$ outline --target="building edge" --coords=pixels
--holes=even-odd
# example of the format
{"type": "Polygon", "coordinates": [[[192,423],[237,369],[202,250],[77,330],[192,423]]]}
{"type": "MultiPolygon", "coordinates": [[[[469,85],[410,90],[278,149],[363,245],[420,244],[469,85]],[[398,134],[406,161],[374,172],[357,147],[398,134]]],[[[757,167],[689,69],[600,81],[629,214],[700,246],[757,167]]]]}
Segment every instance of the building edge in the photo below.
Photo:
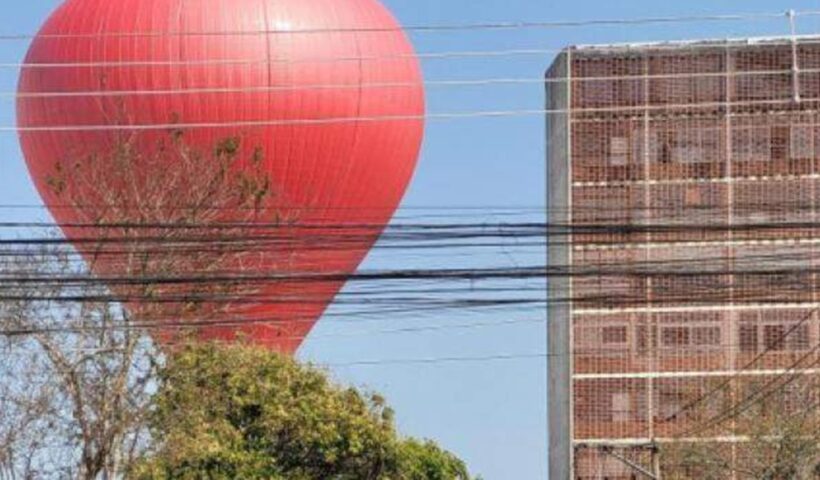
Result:
{"type": "MultiPolygon", "coordinates": [[[[571,130],[570,126],[571,86],[571,48],[560,53],[545,74],[546,129],[547,221],[547,265],[571,265],[571,234],[570,230],[561,231],[562,226],[571,226],[571,198],[570,194],[571,164],[571,130]]],[[[550,480],[571,480],[573,469],[572,388],[571,382],[572,360],[570,348],[572,344],[571,313],[571,282],[568,276],[548,279],[547,331],[548,357],[548,471],[550,480]]]]}

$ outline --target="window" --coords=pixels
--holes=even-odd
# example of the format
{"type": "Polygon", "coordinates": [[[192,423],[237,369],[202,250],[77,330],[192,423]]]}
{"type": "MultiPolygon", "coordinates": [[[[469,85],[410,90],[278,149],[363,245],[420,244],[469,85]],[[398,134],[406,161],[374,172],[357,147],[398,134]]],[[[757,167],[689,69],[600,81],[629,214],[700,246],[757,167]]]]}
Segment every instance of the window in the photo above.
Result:
{"type": "Polygon", "coordinates": [[[586,318],[584,319],[576,319],[573,331],[574,352],[578,355],[611,356],[621,356],[630,351],[629,338],[629,324],[619,319],[611,318],[604,321],[597,319],[593,320],[586,318]]]}
{"type": "Polygon", "coordinates": [[[636,327],[636,347],[638,355],[646,355],[648,352],[649,343],[648,332],[648,327],[645,325],[640,325],[636,327]]]}
{"type": "Polygon", "coordinates": [[[719,327],[694,327],[692,330],[692,344],[698,346],[715,346],[720,345],[721,332],[719,327]]]}
{"type": "Polygon", "coordinates": [[[772,140],[771,129],[767,126],[765,127],[739,127],[732,131],[732,147],[733,159],[736,161],[771,161],[772,140]]]}
{"type": "Polygon", "coordinates": [[[813,142],[813,128],[804,126],[792,126],[790,134],[790,159],[809,159],[813,158],[814,149],[813,142]]]}
{"type": "Polygon", "coordinates": [[[628,393],[619,392],[619,393],[612,393],[612,418],[613,422],[624,422],[629,421],[631,412],[631,403],[630,394],[628,393]]]}
{"type": "Polygon", "coordinates": [[[671,153],[672,161],[676,163],[696,163],[702,161],[703,156],[703,149],[700,140],[700,132],[696,130],[682,130],[677,133],[676,142],[672,149],[671,153]]]}
{"type": "Polygon", "coordinates": [[[721,345],[721,330],[719,326],[708,326],[700,325],[686,326],[663,327],[661,330],[661,342],[664,347],[714,347],[721,345]]]}
{"type": "Polygon", "coordinates": [[[787,344],[791,350],[809,350],[809,325],[802,324],[795,327],[794,326],[788,327],[793,331],[788,335],[787,344]]]}
{"type": "Polygon", "coordinates": [[[658,414],[657,419],[661,421],[670,421],[674,419],[679,415],[685,411],[681,409],[685,403],[682,392],[675,390],[664,389],[663,387],[659,387],[659,391],[656,394],[656,407],[658,414]]]}
{"type": "Polygon", "coordinates": [[[654,161],[665,163],[673,162],[686,164],[693,163],[707,163],[719,158],[720,144],[720,136],[717,129],[710,128],[681,126],[672,130],[663,132],[654,131],[650,132],[648,142],[650,158],[654,161]]]}
{"type": "Polygon", "coordinates": [[[604,327],[602,330],[602,340],[604,344],[623,344],[627,342],[627,326],[611,326],[609,327],[604,327]]]}
{"type": "Polygon", "coordinates": [[[615,85],[613,80],[590,80],[589,77],[602,76],[608,75],[602,68],[595,68],[590,64],[586,68],[583,76],[588,78],[579,82],[580,98],[583,104],[587,106],[608,106],[613,104],[615,99],[615,85]]]}
{"type": "Polygon", "coordinates": [[[813,158],[820,158],[820,126],[816,126],[812,130],[814,142],[813,140],[813,158]]]}
{"type": "Polygon", "coordinates": [[[684,194],[684,205],[689,208],[701,206],[703,203],[700,186],[696,185],[686,187],[684,194]]]}
{"type": "Polygon", "coordinates": [[[787,329],[785,325],[763,325],[763,338],[764,342],[763,346],[764,350],[771,351],[782,351],[786,349],[787,329]]]}
{"type": "Polygon", "coordinates": [[[668,153],[673,163],[701,163],[714,161],[720,146],[720,136],[717,130],[704,128],[684,128],[676,131],[673,137],[673,141],[668,153]]]}
{"type": "Polygon", "coordinates": [[[740,351],[744,353],[751,353],[797,351],[803,351],[808,349],[810,345],[809,330],[809,325],[789,323],[770,323],[760,325],[756,323],[744,322],[739,325],[739,333],[740,351]]]}
{"type": "Polygon", "coordinates": [[[662,342],[664,346],[683,346],[689,344],[689,329],[686,327],[667,327],[662,329],[662,342]]]}
{"type": "MultiPolygon", "coordinates": [[[[662,153],[662,143],[657,130],[651,129],[648,133],[646,139],[646,146],[648,149],[647,153],[650,162],[656,162],[661,161],[662,153]]],[[[641,135],[642,144],[644,139],[643,129],[641,135]]]]}
{"type": "Polygon", "coordinates": [[[757,352],[758,340],[758,329],[756,324],[741,324],[739,327],[739,333],[740,351],[746,353],[753,353],[757,352]]]}
{"type": "Polygon", "coordinates": [[[624,166],[628,164],[629,156],[629,143],[626,137],[611,137],[610,141],[609,164],[613,166],[624,166]]]}

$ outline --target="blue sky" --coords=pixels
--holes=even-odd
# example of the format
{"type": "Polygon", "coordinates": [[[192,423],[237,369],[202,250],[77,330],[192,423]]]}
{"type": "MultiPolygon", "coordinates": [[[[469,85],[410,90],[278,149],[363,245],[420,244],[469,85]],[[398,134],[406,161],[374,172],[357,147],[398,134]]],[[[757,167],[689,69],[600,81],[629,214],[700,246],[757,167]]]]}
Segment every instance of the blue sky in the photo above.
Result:
{"type": "MultiPolygon", "coordinates": [[[[403,433],[433,438],[465,459],[473,470],[488,480],[546,478],[546,359],[524,359],[507,361],[331,367],[336,378],[383,392],[395,407],[403,433]]],[[[486,207],[529,207],[537,211],[523,218],[542,220],[545,201],[545,166],[544,123],[540,116],[495,119],[467,119],[430,122],[419,168],[399,216],[418,216],[420,207],[460,206],[475,209],[477,221],[500,222],[504,212],[486,207]]],[[[339,336],[350,332],[419,325],[544,318],[544,309],[531,309],[432,313],[384,318],[361,325],[335,322],[332,315],[323,320],[299,353],[302,359],[333,365],[352,361],[367,360],[538,353],[546,351],[545,324],[525,323],[466,330],[444,330],[410,334],[339,336]]],[[[384,0],[403,23],[409,25],[442,24],[496,21],[549,21],[729,13],[778,12],[820,9],[820,1],[743,0],[723,1],[574,0],[561,2],[542,0],[384,0]]],[[[787,34],[786,18],[776,20],[696,24],[513,30],[507,31],[415,33],[411,37],[419,52],[478,50],[556,49],[576,43],[609,43],[711,37],[715,38],[787,34]]],[[[530,110],[543,108],[543,87],[536,84],[506,86],[431,88],[428,92],[428,110],[432,113],[487,110],[530,110]]],[[[423,64],[427,80],[496,78],[500,77],[539,78],[552,60],[551,54],[470,59],[429,60],[423,64]]],[[[368,259],[364,268],[414,268],[435,265],[530,265],[543,263],[544,251],[513,248],[478,257],[448,251],[428,256],[377,249],[368,259]]],[[[35,204],[40,202],[29,181],[14,134],[0,132],[0,204],[35,204]]],[[[0,33],[33,33],[59,1],[36,0],[31,2],[7,1],[0,6],[3,21],[0,33]]],[[[1,69],[0,80],[0,127],[14,124],[13,101],[6,94],[15,90],[17,70],[1,69]]],[[[20,62],[26,48],[26,41],[0,43],[0,62],[20,62]]],[[[0,221],[45,218],[43,210],[1,209],[0,221]]],[[[799,33],[820,33],[820,16],[800,19],[799,33]]],[[[343,307],[333,306],[331,315],[344,314],[343,307]]]]}

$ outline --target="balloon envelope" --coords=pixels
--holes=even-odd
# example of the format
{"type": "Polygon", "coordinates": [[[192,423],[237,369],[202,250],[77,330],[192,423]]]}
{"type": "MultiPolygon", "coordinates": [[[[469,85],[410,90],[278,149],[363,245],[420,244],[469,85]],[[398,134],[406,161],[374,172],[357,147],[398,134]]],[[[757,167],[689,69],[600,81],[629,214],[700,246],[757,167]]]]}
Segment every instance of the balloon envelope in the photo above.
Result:
{"type": "MultiPolygon", "coordinates": [[[[279,215],[306,225],[332,226],[388,223],[398,205],[414,172],[423,132],[424,97],[419,65],[409,41],[389,12],[376,0],[67,0],[51,15],[30,47],[19,83],[18,116],[21,144],[32,179],[70,241],[82,237],[82,232],[67,225],[79,219],[73,208],[64,208],[47,179],[59,161],[82,159],[109,148],[120,131],[105,127],[127,124],[146,139],[165,134],[168,124],[182,124],[187,142],[209,151],[218,140],[235,136],[263,151],[262,168],[272,181],[279,215]]],[[[200,337],[229,339],[240,333],[255,342],[292,353],[344,284],[344,276],[355,271],[381,232],[379,228],[367,230],[345,248],[303,249],[291,246],[286,262],[244,264],[246,274],[318,275],[333,274],[334,278],[315,282],[279,282],[267,285],[260,296],[264,301],[233,314],[232,325],[215,324],[199,328],[200,337]],[[294,299],[295,291],[305,300],[294,299]]],[[[98,273],[113,269],[102,264],[91,267],[98,273]]]]}

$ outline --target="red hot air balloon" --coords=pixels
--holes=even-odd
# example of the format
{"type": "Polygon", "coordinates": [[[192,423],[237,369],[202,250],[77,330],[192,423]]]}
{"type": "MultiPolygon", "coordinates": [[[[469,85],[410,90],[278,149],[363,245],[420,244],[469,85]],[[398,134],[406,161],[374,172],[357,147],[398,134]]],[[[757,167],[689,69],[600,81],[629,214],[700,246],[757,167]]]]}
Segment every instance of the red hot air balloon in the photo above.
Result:
{"type": "MultiPolygon", "coordinates": [[[[219,139],[240,136],[243,142],[262,148],[261,168],[272,181],[277,214],[301,224],[329,229],[347,225],[385,225],[392,217],[414,172],[423,132],[424,95],[418,59],[395,18],[376,0],[66,0],[50,17],[32,43],[19,81],[18,130],[29,171],[40,193],[69,240],[76,241],[84,236],[76,208],[62,204],[50,177],[56,165],[67,159],[78,162],[107,150],[123,132],[140,136],[140,148],[150,149],[171,124],[178,124],[189,144],[208,152],[219,139]]],[[[292,242],[285,261],[244,263],[244,273],[285,276],[285,280],[266,283],[253,307],[237,309],[229,321],[200,325],[199,337],[229,339],[240,333],[255,342],[292,354],[345,282],[345,276],[355,271],[382,231],[369,227],[343,248],[303,248],[292,242]],[[323,281],[290,281],[313,276],[323,281]]],[[[98,260],[91,269],[105,278],[118,269],[112,260],[98,260]]]]}

